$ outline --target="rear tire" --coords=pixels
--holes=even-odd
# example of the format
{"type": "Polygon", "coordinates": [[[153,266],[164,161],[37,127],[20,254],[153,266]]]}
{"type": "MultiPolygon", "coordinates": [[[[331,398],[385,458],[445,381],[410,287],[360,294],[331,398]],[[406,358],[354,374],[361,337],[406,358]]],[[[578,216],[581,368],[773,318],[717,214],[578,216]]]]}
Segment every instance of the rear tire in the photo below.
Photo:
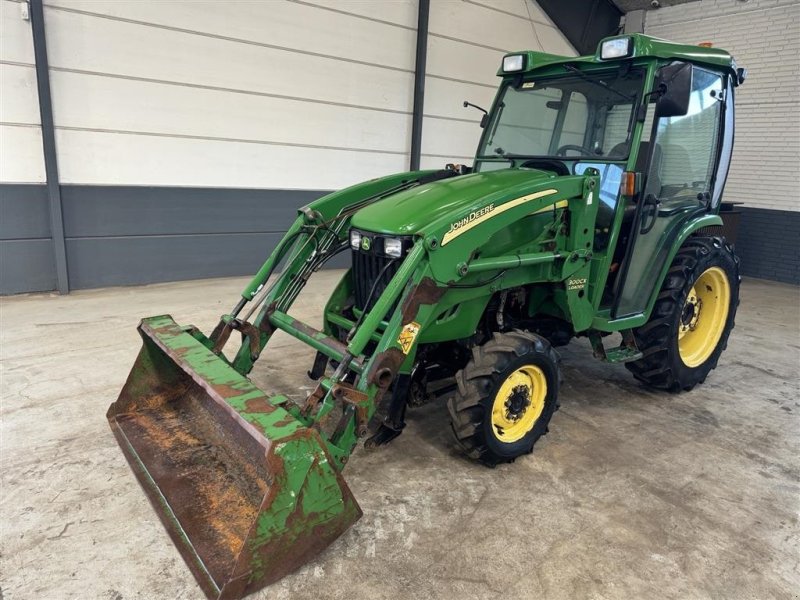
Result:
{"type": "Polygon", "coordinates": [[[720,356],[726,347],[729,335],[734,326],[740,287],[739,261],[730,245],[721,237],[691,237],[679,249],[666,276],[649,321],[633,332],[639,349],[644,353],[643,359],[625,364],[635,378],[649,386],[674,392],[687,391],[705,380],[710,371],[716,367],[720,356]]]}
{"type": "Polygon", "coordinates": [[[505,333],[497,333],[484,344],[473,349],[473,356],[466,366],[456,374],[457,390],[448,401],[452,430],[459,445],[468,456],[490,466],[515,460],[518,456],[532,452],[535,442],[547,432],[548,424],[556,408],[560,379],[559,356],[545,338],[531,333],[517,330],[505,333]]]}

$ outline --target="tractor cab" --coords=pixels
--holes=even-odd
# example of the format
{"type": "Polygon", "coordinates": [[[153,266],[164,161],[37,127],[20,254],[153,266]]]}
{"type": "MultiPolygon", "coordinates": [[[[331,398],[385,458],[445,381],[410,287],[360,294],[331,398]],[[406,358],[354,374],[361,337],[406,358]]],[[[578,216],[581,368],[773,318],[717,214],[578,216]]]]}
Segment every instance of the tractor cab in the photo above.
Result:
{"type": "Polygon", "coordinates": [[[608,271],[600,307],[610,310],[612,318],[643,312],[653,285],[682,226],[703,213],[717,212],[730,160],[733,143],[734,87],[743,82],[745,74],[725,51],[702,47],[689,47],[636,34],[603,39],[594,56],[571,59],[537,52],[507,54],[498,75],[504,77],[491,111],[483,122],[484,128],[476,155],[474,170],[479,173],[502,169],[540,169],[558,176],[582,175],[593,168],[600,176],[593,246],[599,267],[607,265],[608,271]]]}

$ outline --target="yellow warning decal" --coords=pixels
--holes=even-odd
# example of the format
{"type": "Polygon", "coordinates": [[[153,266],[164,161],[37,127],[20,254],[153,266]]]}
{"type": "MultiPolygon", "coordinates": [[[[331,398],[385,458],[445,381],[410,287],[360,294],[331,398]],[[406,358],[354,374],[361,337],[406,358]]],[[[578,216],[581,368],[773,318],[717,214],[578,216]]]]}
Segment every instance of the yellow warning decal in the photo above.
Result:
{"type": "Polygon", "coordinates": [[[398,338],[397,342],[400,346],[404,354],[408,354],[421,328],[420,324],[416,322],[410,322],[404,326],[398,338]]]}

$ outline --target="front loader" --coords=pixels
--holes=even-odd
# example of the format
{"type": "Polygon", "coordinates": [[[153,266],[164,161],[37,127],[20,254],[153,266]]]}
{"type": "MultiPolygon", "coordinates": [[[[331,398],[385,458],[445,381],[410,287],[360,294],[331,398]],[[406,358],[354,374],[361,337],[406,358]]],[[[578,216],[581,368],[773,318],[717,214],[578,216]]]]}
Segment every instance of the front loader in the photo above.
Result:
{"type": "Polygon", "coordinates": [[[594,55],[574,58],[527,51],[504,57],[499,92],[486,118],[474,165],[390,175],[334,192],[302,208],[281,242],[210,336],[163,315],[144,319],[138,327],[144,344],[120,395],[107,414],[117,440],[167,530],[209,598],[239,598],[283,577],[314,557],[361,517],[361,511],[341,473],[360,439],[369,448],[388,443],[403,430],[405,409],[435,398],[446,398],[456,443],[469,456],[491,467],[530,453],[556,411],[561,378],[557,348],[582,335],[590,339],[596,359],[623,364],[644,384],[669,391],[687,390],[704,381],[726,345],[738,304],[739,266],[731,247],[720,235],[719,208],[733,145],[734,90],[746,76],[725,50],[676,44],[637,34],[603,39],[594,55]],[[248,375],[278,329],[317,350],[308,374],[316,385],[302,404],[255,387],[248,375]],[[293,318],[291,306],[313,273],[343,251],[351,255],[351,265],[327,301],[320,329],[293,318]],[[232,334],[241,342],[233,359],[222,352],[232,334]]]}

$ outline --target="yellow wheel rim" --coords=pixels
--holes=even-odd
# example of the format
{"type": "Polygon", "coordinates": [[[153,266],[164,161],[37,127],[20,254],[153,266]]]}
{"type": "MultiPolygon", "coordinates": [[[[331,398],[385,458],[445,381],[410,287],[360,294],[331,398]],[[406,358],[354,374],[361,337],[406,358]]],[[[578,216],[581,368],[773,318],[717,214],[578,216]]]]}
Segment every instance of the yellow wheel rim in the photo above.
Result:
{"type": "Polygon", "coordinates": [[[716,348],[724,331],[729,311],[731,291],[728,279],[724,271],[718,267],[711,267],[702,273],[690,291],[681,313],[678,331],[678,343],[680,358],[685,365],[692,368],[701,365],[709,358],[716,348]]]}
{"type": "Polygon", "coordinates": [[[539,367],[532,365],[526,365],[514,371],[505,379],[496,393],[492,408],[491,421],[492,427],[496,437],[502,442],[510,443],[520,440],[531,430],[543,411],[547,392],[547,382],[544,373],[539,367]]]}

